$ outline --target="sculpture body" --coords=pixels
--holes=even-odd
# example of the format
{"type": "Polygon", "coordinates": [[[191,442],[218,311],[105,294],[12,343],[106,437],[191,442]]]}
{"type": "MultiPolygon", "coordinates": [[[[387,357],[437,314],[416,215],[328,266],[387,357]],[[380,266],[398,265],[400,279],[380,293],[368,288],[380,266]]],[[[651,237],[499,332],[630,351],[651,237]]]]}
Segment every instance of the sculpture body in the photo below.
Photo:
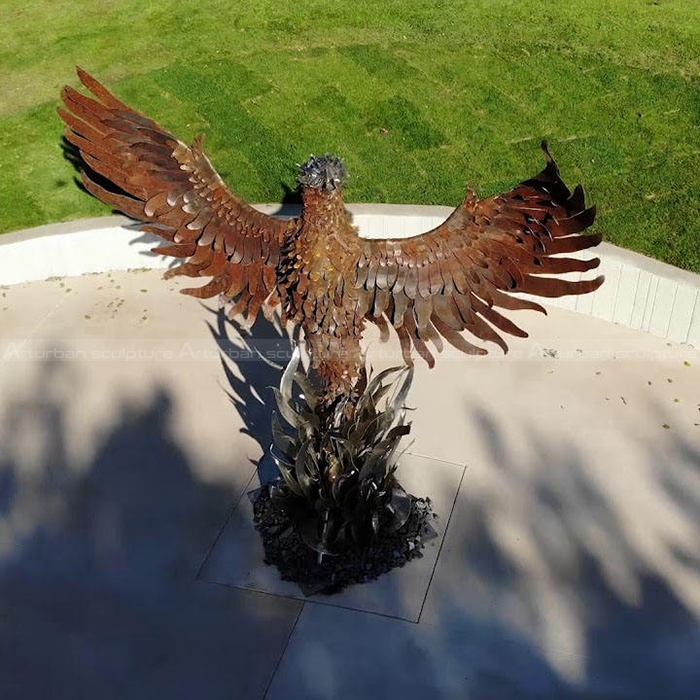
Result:
{"type": "Polygon", "coordinates": [[[472,191],[440,227],[409,239],[361,240],[342,201],[346,175],[341,161],[331,156],[311,159],[299,172],[303,201],[301,216],[287,221],[257,212],[227,188],[202,150],[201,137],[188,146],[148,118],[118,100],[93,78],[79,69],[79,78],[97,99],[87,97],[67,86],[61,95],[67,108],[58,110],[66,125],[66,138],[79,149],[86,166],[82,178],[87,189],[98,198],[144,224],[143,229],[160,235],[170,243],[155,250],[188,261],[166,274],[210,278],[205,286],[182,291],[201,298],[222,294],[235,301],[230,314],[245,312],[251,324],[262,308],[267,315],[280,306],[283,319],[299,324],[310,347],[312,363],[323,383],[325,401],[351,391],[361,366],[360,339],[366,323],[378,324],[385,335],[392,326],[400,339],[405,362],[411,366],[413,347],[432,367],[433,357],[428,342],[440,350],[443,339],[465,352],[483,354],[486,350],[463,337],[463,331],[508,350],[501,334],[527,335],[497,309],[543,309],[537,303],[510,295],[519,291],[547,297],[592,292],[604,278],[571,282],[547,275],[594,269],[600,261],[552,256],[596,246],[601,235],[580,235],[594,222],[595,210],[585,206],[583,188],[577,187],[572,194],[560,178],[558,169],[543,143],[547,163],[543,172],[506,193],[478,200],[472,191]]]}
{"type": "Polygon", "coordinates": [[[359,344],[367,323],[378,325],[385,340],[393,328],[399,339],[405,364],[411,366],[413,349],[432,366],[431,344],[439,351],[444,340],[466,353],[484,354],[487,350],[471,341],[490,341],[508,351],[501,334],[527,335],[500,311],[544,308],[512,293],[523,292],[548,297],[591,292],[603,279],[562,280],[557,274],[593,270],[600,262],[560,256],[597,245],[601,235],[582,235],[595,219],[595,209],[586,207],[582,187],[570,192],[543,142],[547,165],[540,174],[503,193],[479,201],[472,190],[444,223],[421,235],[403,239],[362,240],[342,200],[346,174],[342,161],[330,155],[312,159],[299,169],[302,215],[289,221],[259,213],[229,190],[204,154],[200,137],[190,147],[148,118],[121,102],[81,69],[78,76],[94,98],[67,87],[63,90],[65,137],[81,152],[84,186],[98,198],[136,220],[168,242],[155,251],[186,260],[166,274],[208,278],[206,285],[182,291],[200,298],[222,295],[231,301],[230,316],[245,312],[251,325],[261,310],[268,316],[279,308],[283,322],[290,321],[301,328],[319,384],[315,385],[300,370],[296,351],[275,394],[279,411],[292,430],[291,435],[273,415],[273,456],[284,480],[262,492],[255,511],[295,524],[284,531],[297,540],[280,543],[276,528],[261,532],[268,559],[306,590],[333,589],[366,579],[368,567],[378,576],[397,562],[377,563],[376,552],[366,560],[367,543],[407,542],[403,562],[415,556],[430,509],[429,502],[405,494],[394,478],[397,444],[410,431],[403,410],[412,372],[395,368],[369,378],[359,344]],[[358,566],[321,566],[324,555],[346,552],[358,566]],[[299,549],[319,556],[318,567],[288,558],[299,549]],[[299,385],[304,398],[296,399],[293,384],[299,385]]]}

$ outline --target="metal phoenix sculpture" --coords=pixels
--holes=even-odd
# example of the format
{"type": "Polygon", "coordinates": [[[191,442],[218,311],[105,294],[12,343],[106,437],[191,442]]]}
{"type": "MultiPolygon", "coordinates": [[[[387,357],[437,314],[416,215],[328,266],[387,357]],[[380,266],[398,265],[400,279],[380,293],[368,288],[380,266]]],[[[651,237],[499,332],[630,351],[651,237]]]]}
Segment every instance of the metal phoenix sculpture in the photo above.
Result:
{"type": "MultiPolygon", "coordinates": [[[[399,338],[405,365],[412,366],[413,348],[432,367],[434,360],[428,342],[440,351],[443,339],[465,353],[485,354],[487,350],[464,337],[464,330],[479,341],[490,341],[508,351],[502,333],[523,337],[527,335],[499,310],[544,309],[538,303],[511,294],[521,292],[544,297],[589,293],[599,287],[604,277],[572,282],[556,275],[593,270],[600,262],[560,256],[596,246],[602,236],[582,234],[595,220],[595,208],[586,206],[583,188],[579,184],[572,193],[561,179],[557,165],[542,142],[547,166],[536,176],[521,183],[508,192],[479,200],[470,188],[465,199],[439,227],[408,239],[361,239],[342,198],[347,176],[342,160],[330,155],[313,157],[298,170],[303,205],[298,218],[282,219],[261,213],[240,199],[226,186],[203,151],[201,136],[188,146],[152,120],[123,103],[86,72],[78,69],[79,78],[94,98],[65,86],[59,113],[66,125],[65,138],[79,150],[84,164],[82,179],[87,190],[99,199],[144,224],[141,229],[157,234],[168,242],[155,252],[188,260],[165,274],[209,278],[205,286],[181,291],[202,298],[221,295],[233,301],[229,316],[244,312],[252,324],[261,310],[268,316],[278,308],[283,322],[291,321],[301,328],[318,382],[312,409],[318,434],[305,459],[319,462],[324,436],[338,434],[338,421],[346,424],[359,395],[368,388],[360,341],[367,324],[377,324],[386,340],[392,328],[399,338]]],[[[331,459],[328,465],[302,468],[307,480],[289,476],[301,494],[317,476],[316,491],[322,494],[341,476],[348,476],[331,459]]],[[[288,472],[298,461],[299,448],[282,439],[288,472]]],[[[283,408],[281,413],[293,423],[296,417],[283,408]]],[[[305,382],[307,402],[311,400],[310,386],[305,382]]],[[[291,376],[299,378],[295,363],[291,376]]]]}

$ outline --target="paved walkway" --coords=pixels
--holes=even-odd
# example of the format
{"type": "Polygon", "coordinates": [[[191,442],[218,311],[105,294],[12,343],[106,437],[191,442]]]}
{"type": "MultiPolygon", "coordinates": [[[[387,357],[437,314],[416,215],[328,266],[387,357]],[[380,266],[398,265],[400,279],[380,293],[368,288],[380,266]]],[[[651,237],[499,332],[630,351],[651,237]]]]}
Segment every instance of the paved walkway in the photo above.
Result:
{"type": "MultiPolygon", "coordinates": [[[[238,333],[221,325],[210,305],[172,293],[177,284],[152,271],[93,275],[0,288],[0,698],[7,699],[151,698],[316,699],[699,698],[700,689],[700,352],[568,311],[552,310],[548,317],[524,312],[518,317],[532,337],[511,342],[511,355],[474,359],[451,354],[439,358],[435,369],[418,368],[411,395],[414,442],[401,477],[409,488],[436,501],[440,534],[421,561],[340,596],[304,600],[262,565],[242,494],[257,483],[256,465],[269,441],[269,389],[279,379],[264,363],[247,361],[238,333]]],[[[370,342],[369,357],[376,368],[395,364],[398,347],[370,342]]],[[[254,341],[267,352],[284,351],[285,345],[263,327],[254,341]]]]}

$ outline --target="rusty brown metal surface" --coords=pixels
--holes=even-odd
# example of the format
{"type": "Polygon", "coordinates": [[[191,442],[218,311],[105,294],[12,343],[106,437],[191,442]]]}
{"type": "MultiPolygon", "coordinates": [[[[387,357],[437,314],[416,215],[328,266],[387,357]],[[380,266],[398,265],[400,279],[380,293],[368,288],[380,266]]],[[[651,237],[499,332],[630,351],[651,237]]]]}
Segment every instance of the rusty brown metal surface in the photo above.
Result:
{"type": "Polygon", "coordinates": [[[299,324],[310,347],[313,364],[323,382],[329,399],[352,389],[362,362],[360,341],[366,322],[378,324],[385,338],[392,326],[399,337],[405,362],[411,365],[413,348],[432,366],[434,360],[429,343],[440,351],[443,339],[464,352],[482,354],[488,352],[462,335],[467,330],[474,340],[491,341],[508,351],[502,334],[527,335],[498,310],[543,309],[539,304],[511,295],[521,291],[547,298],[596,290],[604,279],[565,281],[556,275],[598,267],[599,259],[586,261],[560,256],[598,245],[602,236],[582,234],[594,221],[595,209],[586,207],[582,186],[569,191],[544,143],[546,166],[540,174],[508,191],[479,201],[471,191],[445,222],[433,230],[407,239],[361,240],[343,201],[343,168],[340,160],[329,156],[309,161],[300,172],[303,206],[300,218],[283,220],[260,213],[237,197],[224,183],[204,153],[199,136],[190,147],[145,116],[128,107],[88,74],[78,69],[79,79],[94,97],[86,96],[70,87],[64,87],[59,113],[66,125],[65,137],[78,149],[84,162],[83,183],[95,197],[143,223],[143,229],[157,234],[169,242],[155,251],[188,260],[167,274],[211,278],[204,286],[183,291],[201,298],[222,294],[234,301],[230,314],[245,313],[252,324],[261,309],[268,315],[280,305],[283,319],[299,324]]]}

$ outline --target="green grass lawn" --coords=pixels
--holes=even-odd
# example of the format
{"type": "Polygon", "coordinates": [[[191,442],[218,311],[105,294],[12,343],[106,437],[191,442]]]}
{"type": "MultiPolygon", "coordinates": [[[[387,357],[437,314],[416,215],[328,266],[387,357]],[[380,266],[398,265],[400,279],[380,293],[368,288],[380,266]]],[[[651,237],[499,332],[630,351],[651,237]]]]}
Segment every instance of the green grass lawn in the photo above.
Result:
{"type": "Polygon", "coordinates": [[[568,183],[582,182],[599,211],[598,226],[610,241],[700,273],[700,7],[696,0],[556,0],[344,1],[201,0],[197,3],[75,0],[71,3],[49,3],[44,0],[4,0],[0,40],[0,169],[0,232],[109,212],[75,187],[73,167],[61,156],[61,124],[55,112],[61,85],[77,82],[73,68],[78,63],[104,81],[115,93],[187,140],[204,131],[209,155],[233,189],[250,201],[279,201],[295,179],[296,164],[327,150],[345,158],[351,172],[347,201],[457,205],[468,183],[487,196],[537,172],[543,163],[538,141],[546,137],[568,183]]]}

